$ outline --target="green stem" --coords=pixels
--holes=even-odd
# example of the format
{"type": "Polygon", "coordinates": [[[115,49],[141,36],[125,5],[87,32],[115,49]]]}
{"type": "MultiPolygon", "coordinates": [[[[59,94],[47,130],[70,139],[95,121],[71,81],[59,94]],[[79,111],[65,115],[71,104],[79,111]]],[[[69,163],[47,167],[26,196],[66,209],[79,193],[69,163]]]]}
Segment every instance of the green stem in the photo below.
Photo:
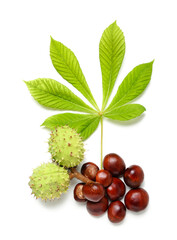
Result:
{"type": "Polygon", "coordinates": [[[103,167],[103,118],[101,115],[101,170],[103,167]]]}

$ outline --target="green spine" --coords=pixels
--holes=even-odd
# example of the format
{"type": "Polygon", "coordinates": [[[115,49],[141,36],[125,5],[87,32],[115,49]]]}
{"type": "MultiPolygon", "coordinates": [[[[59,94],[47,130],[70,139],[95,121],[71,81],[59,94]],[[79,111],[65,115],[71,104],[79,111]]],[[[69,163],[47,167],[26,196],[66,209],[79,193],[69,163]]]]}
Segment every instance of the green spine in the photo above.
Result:
{"type": "Polygon", "coordinates": [[[56,198],[60,198],[60,195],[65,192],[66,192],[69,186],[70,181],[68,171],[62,167],[57,165],[53,163],[43,163],[42,165],[33,170],[33,174],[30,178],[29,185],[32,190],[32,194],[33,194],[37,197],[35,198],[40,198],[43,200],[47,200],[47,199],[51,200],[56,198]]]}
{"type": "Polygon", "coordinates": [[[52,156],[52,160],[58,164],[68,168],[77,166],[84,158],[84,151],[85,153],[84,145],[82,139],[78,133],[73,129],[68,126],[64,126],[62,127],[58,127],[54,130],[51,132],[51,136],[48,143],[49,143],[49,152],[50,152],[52,156]]]}

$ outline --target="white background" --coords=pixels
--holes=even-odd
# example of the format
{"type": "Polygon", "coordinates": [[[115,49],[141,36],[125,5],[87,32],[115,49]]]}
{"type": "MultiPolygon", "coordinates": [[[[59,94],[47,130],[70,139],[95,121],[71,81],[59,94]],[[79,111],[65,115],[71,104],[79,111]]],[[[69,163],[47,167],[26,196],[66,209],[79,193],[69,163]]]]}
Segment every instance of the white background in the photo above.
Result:
{"type": "MultiPolygon", "coordinates": [[[[177,239],[176,226],[177,202],[176,184],[177,154],[176,147],[177,125],[176,107],[177,99],[177,81],[176,77],[177,61],[177,26],[176,1],[169,0],[127,1],[110,0],[69,1],[36,1],[10,1],[0,2],[0,62],[1,134],[0,169],[0,238],[4,240],[11,239],[25,240],[67,239],[129,239],[144,240],[165,238],[170,240],[177,239]],[[145,179],[143,186],[150,194],[150,202],[148,207],[144,212],[137,214],[127,211],[126,217],[121,224],[112,224],[108,219],[106,214],[101,217],[94,217],[89,214],[83,204],[79,204],[73,200],[73,187],[79,181],[73,180],[68,193],[62,196],[60,200],[46,203],[39,200],[35,200],[28,185],[29,177],[32,173],[32,169],[44,162],[50,161],[47,142],[50,132],[39,125],[48,117],[59,112],[45,109],[32,99],[23,80],[32,80],[39,77],[49,77],[57,80],[66,85],[77,94],[82,97],[76,90],[60,77],[53,67],[49,55],[50,35],[73,50],[77,57],[91,89],[100,107],[102,98],[101,77],[98,48],[101,35],[104,29],[115,20],[124,33],[126,42],[126,52],[123,64],[113,92],[112,97],[121,81],[132,68],[141,63],[151,61],[155,59],[151,83],[143,95],[136,102],[145,106],[147,110],[139,120],[123,124],[104,120],[104,155],[110,152],[116,152],[124,159],[127,165],[138,164],[144,169],[145,179]]],[[[86,154],[84,162],[93,161],[100,166],[100,125],[96,132],[85,142],[86,154]]]]}

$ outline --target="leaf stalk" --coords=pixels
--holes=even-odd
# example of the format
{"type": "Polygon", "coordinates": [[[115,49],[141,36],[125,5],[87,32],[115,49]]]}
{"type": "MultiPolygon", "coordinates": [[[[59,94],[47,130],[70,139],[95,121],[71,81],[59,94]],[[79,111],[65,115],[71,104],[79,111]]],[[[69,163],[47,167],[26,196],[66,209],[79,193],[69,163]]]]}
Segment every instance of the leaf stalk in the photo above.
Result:
{"type": "Polygon", "coordinates": [[[103,169],[103,116],[102,115],[100,120],[101,122],[101,169],[103,169]]]}

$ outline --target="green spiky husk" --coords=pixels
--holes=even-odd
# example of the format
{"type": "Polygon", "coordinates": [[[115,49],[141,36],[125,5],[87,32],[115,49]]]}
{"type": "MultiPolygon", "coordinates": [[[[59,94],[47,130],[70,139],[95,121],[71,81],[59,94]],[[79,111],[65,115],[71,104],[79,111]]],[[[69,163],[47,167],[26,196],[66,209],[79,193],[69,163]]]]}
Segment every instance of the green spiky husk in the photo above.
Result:
{"type": "Polygon", "coordinates": [[[48,143],[49,143],[49,152],[50,152],[52,156],[52,160],[58,164],[64,166],[68,168],[77,166],[84,158],[84,151],[85,153],[84,145],[82,139],[78,133],[73,129],[72,129],[68,126],[64,126],[62,127],[58,127],[54,130],[51,132],[51,136],[48,143]]]}
{"type": "Polygon", "coordinates": [[[57,165],[53,163],[43,163],[42,165],[33,170],[33,174],[30,178],[29,185],[30,186],[32,190],[32,194],[33,194],[37,197],[35,198],[40,198],[43,200],[51,200],[57,198],[59,198],[62,193],[66,192],[69,186],[70,181],[68,171],[62,167],[57,165]]]}

